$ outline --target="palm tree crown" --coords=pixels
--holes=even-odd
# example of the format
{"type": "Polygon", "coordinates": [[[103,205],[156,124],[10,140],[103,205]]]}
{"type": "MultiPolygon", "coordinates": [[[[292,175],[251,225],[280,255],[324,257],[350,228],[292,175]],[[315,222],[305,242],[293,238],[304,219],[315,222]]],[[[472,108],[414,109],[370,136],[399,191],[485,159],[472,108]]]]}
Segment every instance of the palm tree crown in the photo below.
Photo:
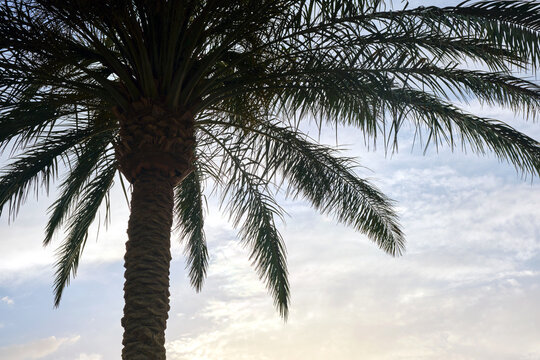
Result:
{"type": "MultiPolygon", "coordinates": [[[[523,174],[540,175],[540,143],[502,122],[470,114],[455,104],[474,98],[487,105],[501,105],[534,120],[540,107],[540,85],[515,74],[522,70],[537,69],[540,64],[540,4],[533,1],[496,0],[462,4],[456,7],[424,7],[393,10],[378,0],[190,0],[186,1],[126,0],[105,1],[5,0],[0,7],[0,142],[3,150],[12,149],[13,158],[2,170],[0,181],[0,207],[14,216],[32,188],[47,187],[65,170],[58,199],[52,205],[44,241],[47,245],[62,227],[67,234],[59,248],[55,283],[56,305],[77,268],[90,226],[113,185],[118,170],[133,186],[132,212],[136,211],[137,184],[141,184],[140,197],[150,196],[153,179],[174,190],[174,200],[163,200],[181,229],[192,286],[201,289],[209,261],[204,232],[204,184],[213,183],[248,249],[258,274],[265,281],[280,313],[287,316],[289,296],[284,244],[274,222],[283,212],[274,199],[276,183],[290,195],[306,199],[317,209],[370,236],[387,254],[401,255],[405,240],[390,200],[367,181],[356,176],[354,159],[340,156],[336,150],[316,143],[300,131],[298,124],[303,119],[356,128],[371,140],[381,139],[389,149],[397,149],[397,137],[406,122],[423,134],[425,145],[467,146],[475,153],[493,152],[523,174]],[[463,65],[475,62],[480,70],[472,70],[463,65]]],[[[163,220],[163,232],[171,234],[169,220],[163,220]]],[[[130,268],[126,257],[126,280],[130,268]]],[[[139,223],[130,220],[130,230],[139,223]]]]}

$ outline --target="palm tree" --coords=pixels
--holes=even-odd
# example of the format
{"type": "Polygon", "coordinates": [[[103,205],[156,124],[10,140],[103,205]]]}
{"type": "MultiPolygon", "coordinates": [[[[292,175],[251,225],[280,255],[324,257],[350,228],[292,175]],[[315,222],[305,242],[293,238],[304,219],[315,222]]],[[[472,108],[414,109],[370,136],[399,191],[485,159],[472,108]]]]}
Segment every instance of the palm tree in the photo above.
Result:
{"type": "Polygon", "coordinates": [[[218,191],[242,242],[249,247],[256,271],[265,282],[282,317],[288,316],[289,292],[284,245],[274,221],[283,214],[274,197],[277,190],[308,200],[313,207],[364,233],[388,254],[400,255],[405,241],[390,199],[355,173],[356,160],[342,156],[334,149],[322,146],[301,132],[298,124],[304,119],[314,119],[318,125],[351,126],[371,140],[382,139],[389,149],[397,150],[397,136],[405,121],[424,134],[425,145],[467,146],[475,153],[490,151],[511,164],[522,174],[540,175],[540,143],[500,121],[479,117],[461,110],[456,104],[474,97],[487,105],[499,104],[534,119],[540,106],[540,85],[515,74],[521,70],[536,69],[540,63],[540,4],[533,1],[495,0],[444,8],[426,7],[393,11],[380,0],[126,0],[104,1],[4,0],[0,8],[0,149],[11,149],[11,159],[1,171],[0,206],[13,218],[33,187],[47,189],[62,174],[59,197],[51,207],[44,243],[49,245],[55,233],[64,228],[66,236],[59,248],[54,286],[56,306],[77,268],[90,226],[103,202],[108,210],[108,195],[118,171],[132,187],[126,254],[123,359],[165,359],[164,334],[169,306],[170,237],[174,218],[181,230],[192,285],[200,291],[206,274],[208,255],[204,232],[204,186],[210,184],[218,191]],[[481,70],[470,70],[464,64],[475,61],[481,70]]]}

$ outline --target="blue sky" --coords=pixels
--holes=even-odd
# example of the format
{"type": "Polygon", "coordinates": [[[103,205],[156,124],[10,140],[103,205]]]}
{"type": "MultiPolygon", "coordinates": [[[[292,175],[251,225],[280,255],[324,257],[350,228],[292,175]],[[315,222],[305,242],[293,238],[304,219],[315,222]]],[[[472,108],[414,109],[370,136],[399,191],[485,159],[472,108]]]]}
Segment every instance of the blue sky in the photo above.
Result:
{"type": "MultiPolygon", "coordinates": [[[[279,227],[286,241],[292,291],[292,304],[289,321],[284,323],[273,308],[272,300],[250,264],[247,253],[236,239],[235,231],[220,212],[215,201],[210,198],[206,229],[211,257],[208,280],[199,295],[188,285],[181,245],[174,240],[171,276],[171,308],[167,332],[168,359],[175,360],[301,360],[357,360],[453,359],[527,360],[540,359],[540,217],[540,188],[537,180],[522,179],[510,165],[498,162],[492,154],[484,157],[431,147],[424,157],[419,148],[411,149],[411,138],[405,133],[398,154],[386,156],[382,150],[367,151],[360,131],[339,130],[340,145],[348,148],[347,154],[359,156],[359,175],[368,178],[395,201],[408,242],[406,254],[398,259],[386,255],[365,237],[317,213],[301,200],[283,199],[282,204],[289,215],[279,227]]],[[[122,259],[126,237],[128,207],[118,186],[112,194],[112,222],[109,227],[92,230],[77,276],[66,290],[60,307],[54,310],[52,292],[54,252],[60,238],[49,249],[41,246],[47,208],[54,198],[40,194],[38,202],[31,198],[11,225],[4,216],[0,221],[0,360],[111,360],[120,358],[123,272],[122,259]]],[[[540,139],[540,124],[523,121],[504,109],[481,107],[473,101],[469,109],[477,114],[507,121],[536,139],[540,139]]],[[[334,132],[325,130],[320,137],[323,142],[334,144],[334,132]]]]}

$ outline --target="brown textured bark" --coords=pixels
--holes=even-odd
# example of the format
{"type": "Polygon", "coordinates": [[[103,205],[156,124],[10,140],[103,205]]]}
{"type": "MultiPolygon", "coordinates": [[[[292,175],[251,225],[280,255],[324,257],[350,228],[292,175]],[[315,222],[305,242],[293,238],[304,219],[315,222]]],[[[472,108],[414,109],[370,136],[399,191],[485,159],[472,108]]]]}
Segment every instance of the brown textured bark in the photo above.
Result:
{"type": "Polygon", "coordinates": [[[170,248],[170,234],[172,225],[174,180],[159,171],[150,171],[142,169],[133,183],[133,190],[131,202],[131,213],[128,225],[128,240],[126,244],[125,265],[125,281],[124,292],[125,304],[122,324],[124,331],[122,359],[127,360],[162,360],[166,358],[164,345],[166,324],[169,308],[169,269],[171,257],[170,248]]]}
{"type": "Polygon", "coordinates": [[[194,119],[192,114],[189,110],[175,111],[166,108],[161,104],[146,99],[142,99],[132,104],[132,109],[122,112],[117,108],[113,109],[119,121],[120,128],[119,135],[119,140],[116,145],[116,153],[120,170],[130,182],[134,182],[141,170],[156,170],[172,178],[178,183],[190,172],[193,161],[195,144],[194,125],[194,119]]]}
{"type": "Polygon", "coordinates": [[[115,146],[115,150],[120,170],[133,185],[133,189],[125,257],[124,316],[122,320],[124,331],[122,358],[126,360],[165,360],[165,331],[169,308],[169,292],[170,238],[173,210],[173,189],[192,169],[195,144],[194,119],[190,110],[168,109],[157,99],[151,100],[143,98],[133,102],[129,109],[113,108],[120,125],[119,136],[115,146]]]}

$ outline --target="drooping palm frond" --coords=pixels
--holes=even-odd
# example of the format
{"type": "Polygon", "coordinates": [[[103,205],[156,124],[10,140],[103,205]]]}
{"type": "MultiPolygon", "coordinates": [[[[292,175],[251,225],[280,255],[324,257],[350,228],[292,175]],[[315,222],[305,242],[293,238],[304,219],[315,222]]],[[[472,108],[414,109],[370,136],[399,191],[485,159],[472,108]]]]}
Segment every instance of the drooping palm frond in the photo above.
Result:
{"type": "MultiPolygon", "coordinates": [[[[73,215],[69,221],[67,227],[67,236],[62,243],[57,252],[58,259],[56,263],[56,268],[54,285],[55,301],[55,306],[59,305],[64,289],[69,284],[71,276],[75,276],[77,271],[78,266],[88,235],[88,231],[96,216],[99,209],[113,184],[113,180],[117,170],[114,161],[109,161],[98,168],[99,172],[88,184],[81,192],[80,200],[74,207],[73,215]]],[[[109,206],[107,203],[106,211],[108,212],[109,206]]]]}
{"type": "Polygon", "coordinates": [[[41,186],[48,189],[52,180],[57,176],[59,158],[64,155],[64,159],[68,160],[68,156],[64,154],[69,151],[78,144],[89,137],[92,133],[89,129],[79,130],[75,130],[67,132],[59,133],[49,136],[43,141],[38,143],[27,149],[26,153],[17,156],[17,160],[4,169],[0,178],[0,211],[8,202],[10,215],[15,216],[18,210],[25,200],[33,185],[36,191],[41,186]]]}
{"type": "Polygon", "coordinates": [[[69,216],[79,198],[83,194],[83,190],[91,179],[93,174],[103,172],[105,166],[112,167],[109,160],[106,156],[107,148],[111,142],[110,134],[101,135],[103,136],[95,137],[86,142],[77,158],[76,162],[66,178],[60,186],[61,194],[50,208],[50,215],[45,234],[44,245],[48,245],[52,239],[53,235],[57,232],[69,216]]]}
{"type": "Polygon", "coordinates": [[[200,170],[197,168],[188,175],[176,189],[175,200],[175,207],[176,217],[181,233],[181,241],[185,243],[185,251],[191,284],[197,291],[201,290],[207,272],[208,262],[208,252],[204,230],[204,199],[201,175],[200,170]]]}
{"type": "Polygon", "coordinates": [[[461,111],[454,106],[444,102],[426,93],[410,89],[405,89],[393,94],[392,100],[397,100],[412,119],[416,121],[415,125],[420,129],[425,126],[428,131],[426,146],[432,143],[437,145],[446,143],[453,148],[460,143],[464,148],[468,146],[476,153],[485,154],[488,150],[494,153],[502,161],[507,161],[523,174],[529,174],[533,176],[540,175],[540,143],[500,121],[482,118],[461,111]]]}
{"type": "Polygon", "coordinates": [[[53,87],[41,82],[33,74],[33,68],[24,68],[28,73],[17,73],[10,75],[9,79],[4,78],[2,81],[7,89],[20,88],[16,91],[6,91],[0,93],[0,147],[4,148],[10,145],[12,152],[23,150],[37,141],[43,140],[48,135],[59,131],[80,130],[86,128],[93,128],[98,136],[100,132],[113,131],[116,126],[116,120],[110,117],[110,110],[104,101],[85,93],[61,87],[53,87]]]}
{"type": "Polygon", "coordinates": [[[233,225],[240,228],[239,234],[242,240],[250,249],[250,257],[260,278],[264,280],[270,293],[274,299],[274,303],[281,315],[286,318],[288,314],[290,292],[283,240],[275,225],[275,216],[281,216],[282,210],[268,191],[268,185],[265,180],[252,171],[248,170],[253,160],[245,156],[243,145],[238,143],[238,147],[224,142],[220,138],[205,130],[205,134],[214,140],[215,144],[222,149],[223,155],[221,166],[224,170],[223,174],[227,180],[220,178],[214,180],[223,184],[222,195],[222,202],[226,202],[226,206],[230,214],[233,225]]]}
{"type": "Polygon", "coordinates": [[[271,122],[261,122],[256,125],[249,126],[217,120],[207,120],[208,126],[213,125],[218,133],[228,137],[229,142],[236,144],[241,157],[248,159],[254,173],[260,174],[266,183],[283,178],[287,183],[287,192],[294,197],[303,196],[310,204],[323,213],[333,215],[338,221],[366,234],[385,251],[392,255],[400,255],[404,249],[405,241],[390,200],[367,181],[358,177],[353,170],[357,164],[350,158],[337,156],[336,150],[314,143],[298,130],[284,127],[271,122]]]}

